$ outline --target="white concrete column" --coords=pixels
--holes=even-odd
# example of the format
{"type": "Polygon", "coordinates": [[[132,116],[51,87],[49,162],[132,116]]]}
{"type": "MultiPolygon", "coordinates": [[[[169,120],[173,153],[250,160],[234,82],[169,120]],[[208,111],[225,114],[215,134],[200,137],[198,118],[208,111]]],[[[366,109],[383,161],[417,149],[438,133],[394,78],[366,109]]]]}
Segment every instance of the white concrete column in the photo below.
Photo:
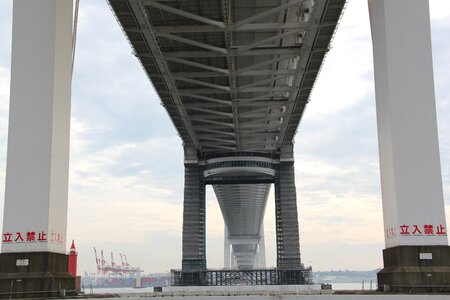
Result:
{"type": "Polygon", "coordinates": [[[433,75],[430,26],[428,0],[369,0],[373,45],[377,117],[384,224],[386,248],[402,245],[448,245],[444,206],[439,153],[433,75]]]}
{"type": "Polygon", "coordinates": [[[13,15],[12,54],[9,129],[7,157],[6,186],[2,240],[2,252],[27,252],[44,251],[66,253],[66,240],[70,122],[73,0],[14,0],[13,15]]]}
{"type": "Polygon", "coordinates": [[[231,269],[237,269],[237,265],[236,258],[235,256],[233,247],[231,247],[231,269]]]}
{"type": "Polygon", "coordinates": [[[259,268],[266,268],[266,259],[265,246],[264,227],[264,222],[262,222],[260,229],[259,250],[259,268]]]}
{"type": "Polygon", "coordinates": [[[228,235],[228,230],[226,225],[224,225],[224,268],[226,269],[230,269],[231,265],[229,264],[231,263],[230,258],[231,253],[229,236],[228,235]]]}

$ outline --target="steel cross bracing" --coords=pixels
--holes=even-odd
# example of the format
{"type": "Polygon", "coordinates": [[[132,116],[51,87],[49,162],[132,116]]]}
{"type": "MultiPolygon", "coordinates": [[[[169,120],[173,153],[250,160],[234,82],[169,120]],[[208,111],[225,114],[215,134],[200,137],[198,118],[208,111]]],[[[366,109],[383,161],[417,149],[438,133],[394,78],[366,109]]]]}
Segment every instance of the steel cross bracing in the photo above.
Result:
{"type": "Polygon", "coordinates": [[[111,5],[135,52],[160,96],[185,145],[192,146],[201,153],[228,151],[248,151],[281,152],[284,144],[292,142],[297,127],[342,10],[345,0],[266,0],[262,1],[222,0],[109,0],[111,5]]]}
{"type": "MultiPolygon", "coordinates": [[[[255,152],[267,155],[292,158],[292,142],[305,107],[345,4],[344,0],[127,0],[108,0],[134,51],[150,79],[179,134],[183,141],[185,152],[196,153],[193,162],[208,155],[244,152],[255,152]]],[[[243,184],[235,179],[216,177],[204,178],[206,183],[213,184],[231,240],[235,241],[245,236],[258,237],[269,190],[269,182],[276,182],[255,175],[253,184],[243,184]]],[[[184,227],[183,258],[190,258],[186,263],[204,266],[204,245],[201,241],[204,229],[184,227]]],[[[256,242],[231,244],[239,268],[251,268],[255,256],[256,242]]],[[[191,216],[195,209],[190,203],[189,197],[202,194],[203,187],[193,187],[188,179],[185,191],[185,213],[191,216]]],[[[289,239],[280,239],[276,246],[281,254],[289,239]]],[[[204,216],[200,215],[185,224],[203,224],[204,216]]],[[[290,260],[278,260],[289,267],[290,260]]],[[[291,255],[295,261],[298,251],[291,255]]],[[[185,164],[193,160],[185,158],[185,164]]]]}

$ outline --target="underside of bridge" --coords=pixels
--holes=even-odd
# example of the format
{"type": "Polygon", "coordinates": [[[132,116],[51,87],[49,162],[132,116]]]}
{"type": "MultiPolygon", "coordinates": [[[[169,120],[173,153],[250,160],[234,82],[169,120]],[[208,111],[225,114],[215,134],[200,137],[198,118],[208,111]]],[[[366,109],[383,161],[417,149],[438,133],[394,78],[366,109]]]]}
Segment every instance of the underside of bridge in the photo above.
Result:
{"type": "Polygon", "coordinates": [[[139,59],[183,141],[185,153],[185,180],[183,236],[183,270],[206,270],[205,247],[205,184],[211,184],[219,202],[227,231],[225,238],[237,270],[247,270],[262,267],[256,259],[264,247],[262,232],[264,214],[271,183],[275,186],[277,249],[277,269],[282,270],[299,270],[303,268],[300,258],[297,209],[294,172],[293,139],[345,4],[345,0],[182,0],[108,0],[134,51],[134,55],[139,59]]]}

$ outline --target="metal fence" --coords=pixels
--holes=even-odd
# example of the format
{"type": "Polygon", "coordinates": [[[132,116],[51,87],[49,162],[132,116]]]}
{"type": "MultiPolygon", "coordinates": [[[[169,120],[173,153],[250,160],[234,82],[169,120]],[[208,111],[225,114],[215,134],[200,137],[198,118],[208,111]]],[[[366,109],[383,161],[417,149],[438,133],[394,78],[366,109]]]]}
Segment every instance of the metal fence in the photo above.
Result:
{"type": "Polygon", "coordinates": [[[263,285],[299,285],[312,284],[312,269],[310,268],[299,270],[283,270],[271,269],[249,270],[213,270],[193,271],[171,270],[171,280],[172,286],[240,286],[263,285]]]}

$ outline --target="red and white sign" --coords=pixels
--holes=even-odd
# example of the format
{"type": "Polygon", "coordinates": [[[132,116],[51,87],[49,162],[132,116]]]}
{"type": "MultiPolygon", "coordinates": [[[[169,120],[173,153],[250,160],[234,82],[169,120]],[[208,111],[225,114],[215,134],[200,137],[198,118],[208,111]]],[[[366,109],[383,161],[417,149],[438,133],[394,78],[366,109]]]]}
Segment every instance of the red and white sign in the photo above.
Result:
{"type": "Polygon", "coordinates": [[[447,236],[447,231],[444,225],[440,224],[436,225],[430,224],[424,224],[420,225],[416,224],[403,224],[398,227],[398,229],[393,227],[388,227],[390,228],[385,229],[385,234],[387,239],[396,238],[398,235],[403,236],[412,236],[410,237],[419,236],[447,236]]]}
{"type": "Polygon", "coordinates": [[[64,235],[53,231],[49,235],[44,231],[28,231],[26,232],[7,232],[3,233],[2,242],[10,244],[13,243],[34,243],[49,242],[57,244],[63,244],[65,240],[64,235]]]}

